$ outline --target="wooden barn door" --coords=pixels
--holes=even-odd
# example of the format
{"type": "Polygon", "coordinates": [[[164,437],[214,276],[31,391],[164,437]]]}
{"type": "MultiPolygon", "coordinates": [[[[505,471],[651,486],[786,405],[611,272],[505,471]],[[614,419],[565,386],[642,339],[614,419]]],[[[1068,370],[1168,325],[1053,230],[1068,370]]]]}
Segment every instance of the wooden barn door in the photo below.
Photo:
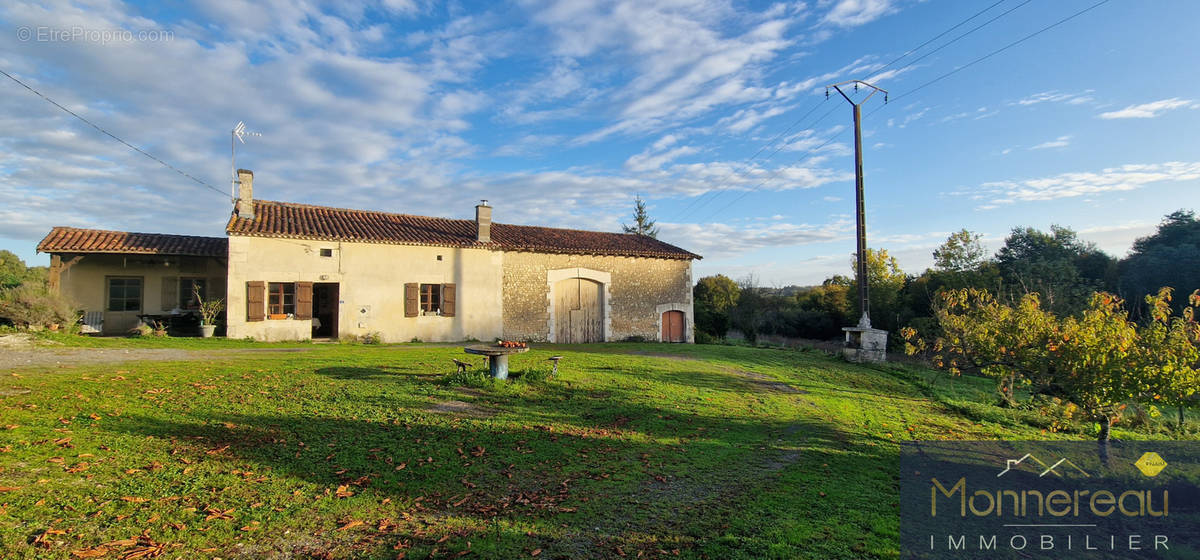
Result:
{"type": "Polygon", "coordinates": [[[664,312],[662,316],[662,341],[667,342],[686,342],[685,325],[685,316],[683,312],[675,310],[664,312]]]}
{"type": "Polygon", "coordinates": [[[559,281],[555,286],[555,341],[561,343],[575,343],[604,342],[603,326],[603,295],[602,284],[578,277],[559,281]]]}

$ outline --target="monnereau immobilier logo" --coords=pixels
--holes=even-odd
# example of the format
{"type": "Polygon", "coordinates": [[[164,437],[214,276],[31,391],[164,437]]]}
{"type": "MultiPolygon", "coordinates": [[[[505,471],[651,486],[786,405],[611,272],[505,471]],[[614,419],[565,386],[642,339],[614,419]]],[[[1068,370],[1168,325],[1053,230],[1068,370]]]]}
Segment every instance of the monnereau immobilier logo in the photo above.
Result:
{"type": "Polygon", "coordinates": [[[1051,558],[1055,560],[1120,558],[1139,559],[1200,558],[1200,441],[1163,441],[1111,442],[1104,447],[1095,442],[990,441],[925,441],[904,443],[901,449],[901,557],[917,559],[1006,559],[1051,558]]]}

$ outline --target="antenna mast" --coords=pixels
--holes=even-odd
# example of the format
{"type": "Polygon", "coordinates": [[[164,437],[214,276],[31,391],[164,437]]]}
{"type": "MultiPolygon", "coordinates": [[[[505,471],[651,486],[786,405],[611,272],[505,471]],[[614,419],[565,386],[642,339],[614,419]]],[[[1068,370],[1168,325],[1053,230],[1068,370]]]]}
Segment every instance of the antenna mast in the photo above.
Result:
{"type": "Polygon", "coordinates": [[[236,161],[236,146],[238,142],[245,143],[244,136],[254,136],[261,137],[262,133],[247,131],[243,121],[239,121],[236,126],[232,129],[231,134],[231,204],[237,201],[238,194],[237,190],[240,183],[237,172],[236,161]]]}

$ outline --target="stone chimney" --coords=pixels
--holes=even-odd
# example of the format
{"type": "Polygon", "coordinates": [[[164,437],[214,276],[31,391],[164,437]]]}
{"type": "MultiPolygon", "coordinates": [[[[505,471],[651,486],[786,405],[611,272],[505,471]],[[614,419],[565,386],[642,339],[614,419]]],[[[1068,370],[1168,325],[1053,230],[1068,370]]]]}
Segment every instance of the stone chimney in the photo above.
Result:
{"type": "Polygon", "coordinates": [[[238,169],[237,172],[239,182],[237,207],[238,217],[246,219],[254,219],[253,190],[253,172],[245,169],[238,169]]]}
{"type": "Polygon", "coordinates": [[[476,206],[477,241],[483,243],[487,243],[491,241],[490,233],[491,227],[492,207],[488,206],[487,200],[482,200],[480,204],[476,206]]]}

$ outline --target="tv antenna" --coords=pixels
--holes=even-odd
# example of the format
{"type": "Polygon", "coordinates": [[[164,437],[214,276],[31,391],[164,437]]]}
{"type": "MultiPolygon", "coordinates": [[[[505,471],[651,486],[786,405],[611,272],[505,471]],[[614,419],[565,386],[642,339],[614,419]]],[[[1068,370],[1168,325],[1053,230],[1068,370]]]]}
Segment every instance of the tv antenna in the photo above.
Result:
{"type": "Polygon", "coordinates": [[[231,203],[237,200],[238,194],[237,190],[240,182],[237,172],[236,161],[236,146],[238,142],[245,144],[244,136],[253,136],[262,137],[261,133],[246,130],[246,124],[240,120],[231,132],[231,173],[232,177],[231,186],[231,203]]]}

